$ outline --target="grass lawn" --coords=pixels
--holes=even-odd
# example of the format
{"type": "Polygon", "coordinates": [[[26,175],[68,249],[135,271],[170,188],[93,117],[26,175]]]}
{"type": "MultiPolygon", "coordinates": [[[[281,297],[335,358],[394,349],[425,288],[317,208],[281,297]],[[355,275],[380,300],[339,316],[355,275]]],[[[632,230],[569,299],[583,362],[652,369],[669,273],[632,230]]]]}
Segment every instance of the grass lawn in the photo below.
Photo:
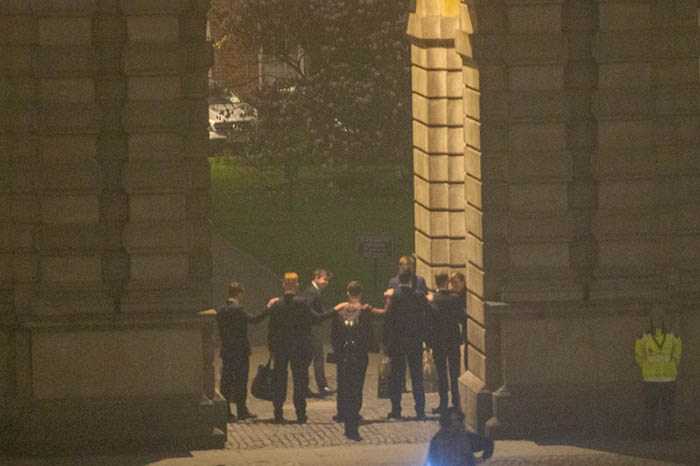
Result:
{"type": "Polygon", "coordinates": [[[295,200],[291,208],[281,170],[275,168],[255,169],[236,163],[235,159],[218,157],[210,159],[212,182],[212,216],[215,230],[238,248],[252,255],[279,275],[286,271],[298,271],[303,287],[307,286],[313,270],[319,266],[330,269],[334,275],[326,291],[326,304],[330,304],[345,299],[344,290],[348,281],[355,279],[362,281],[365,292],[365,300],[380,305],[383,301],[379,298],[390,277],[395,274],[397,258],[413,251],[413,205],[411,177],[392,166],[364,166],[349,170],[338,170],[331,178],[310,167],[301,170],[299,186],[295,193],[295,200]],[[358,235],[374,235],[392,238],[394,243],[393,257],[377,260],[377,293],[374,295],[374,260],[358,257],[356,253],[356,239],[358,235]]]}

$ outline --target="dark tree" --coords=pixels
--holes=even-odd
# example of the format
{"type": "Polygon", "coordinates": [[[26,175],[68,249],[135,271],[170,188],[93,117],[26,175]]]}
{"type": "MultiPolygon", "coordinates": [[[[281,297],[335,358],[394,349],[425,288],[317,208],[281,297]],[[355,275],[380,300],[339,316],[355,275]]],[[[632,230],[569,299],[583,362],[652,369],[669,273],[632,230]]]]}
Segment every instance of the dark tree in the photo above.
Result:
{"type": "Polygon", "coordinates": [[[309,163],[324,165],[337,164],[389,162],[410,169],[412,159],[410,64],[409,44],[405,34],[410,0],[235,0],[230,8],[212,8],[211,19],[219,24],[226,33],[223,37],[213,38],[221,48],[235,40],[249,50],[261,50],[265,55],[287,64],[292,73],[285,79],[272,79],[263,75],[263,84],[244,97],[257,111],[246,154],[252,159],[265,163],[282,163],[288,180],[293,184],[300,166],[309,163]]]}

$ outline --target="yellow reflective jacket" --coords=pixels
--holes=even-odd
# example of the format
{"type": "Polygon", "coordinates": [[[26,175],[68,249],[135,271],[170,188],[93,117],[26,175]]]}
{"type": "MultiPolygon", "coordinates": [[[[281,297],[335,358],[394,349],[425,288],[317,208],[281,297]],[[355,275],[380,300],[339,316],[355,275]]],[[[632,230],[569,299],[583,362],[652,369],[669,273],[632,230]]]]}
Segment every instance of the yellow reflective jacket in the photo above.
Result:
{"type": "Polygon", "coordinates": [[[643,334],[636,340],[635,347],[635,358],[642,370],[643,379],[647,382],[668,382],[676,380],[677,372],[677,367],[680,361],[681,355],[681,339],[670,332],[665,333],[660,329],[655,329],[653,335],[649,332],[643,334]]]}

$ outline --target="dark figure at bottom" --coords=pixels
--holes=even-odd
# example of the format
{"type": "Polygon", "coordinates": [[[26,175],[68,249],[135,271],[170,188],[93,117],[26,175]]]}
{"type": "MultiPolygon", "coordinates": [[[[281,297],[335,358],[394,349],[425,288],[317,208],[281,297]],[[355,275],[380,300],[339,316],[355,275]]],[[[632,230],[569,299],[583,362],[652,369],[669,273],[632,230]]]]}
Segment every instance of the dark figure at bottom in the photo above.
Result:
{"type": "Polygon", "coordinates": [[[246,408],[249,361],[251,352],[247,332],[247,323],[258,323],[269,315],[269,308],[257,315],[251,315],[246,312],[242,303],[244,291],[243,287],[236,281],[229,284],[229,298],[227,304],[218,308],[216,312],[217,323],[222,344],[220,353],[222,360],[222,370],[220,384],[220,391],[227,401],[229,420],[236,419],[231,412],[230,403],[235,401],[237,408],[237,420],[243,420],[257,417],[246,408]]]}
{"type": "Polygon", "coordinates": [[[481,436],[467,431],[461,421],[457,410],[444,410],[440,416],[440,429],[431,440],[425,466],[475,466],[474,452],[482,452],[481,459],[485,460],[493,456],[494,446],[493,440],[481,436]]]}
{"type": "Polygon", "coordinates": [[[362,393],[368,361],[368,352],[377,350],[371,322],[372,306],[361,304],[361,283],[352,280],[347,287],[348,302],[339,304],[336,308],[338,315],[333,321],[331,329],[331,339],[337,362],[337,381],[338,385],[337,400],[337,415],[333,418],[344,422],[346,437],[356,441],[362,440],[358,431],[362,401],[362,393]]]}

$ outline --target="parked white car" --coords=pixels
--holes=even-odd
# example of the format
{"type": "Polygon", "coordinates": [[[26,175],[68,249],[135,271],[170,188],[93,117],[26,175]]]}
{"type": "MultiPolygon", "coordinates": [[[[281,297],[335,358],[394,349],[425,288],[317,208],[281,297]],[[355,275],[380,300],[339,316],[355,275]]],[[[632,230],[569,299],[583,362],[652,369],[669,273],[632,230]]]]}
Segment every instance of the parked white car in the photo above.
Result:
{"type": "Polygon", "coordinates": [[[255,111],[249,104],[242,102],[236,94],[223,88],[210,88],[210,94],[208,98],[209,108],[209,140],[234,140],[244,136],[245,130],[250,127],[251,122],[255,120],[255,111]]]}

